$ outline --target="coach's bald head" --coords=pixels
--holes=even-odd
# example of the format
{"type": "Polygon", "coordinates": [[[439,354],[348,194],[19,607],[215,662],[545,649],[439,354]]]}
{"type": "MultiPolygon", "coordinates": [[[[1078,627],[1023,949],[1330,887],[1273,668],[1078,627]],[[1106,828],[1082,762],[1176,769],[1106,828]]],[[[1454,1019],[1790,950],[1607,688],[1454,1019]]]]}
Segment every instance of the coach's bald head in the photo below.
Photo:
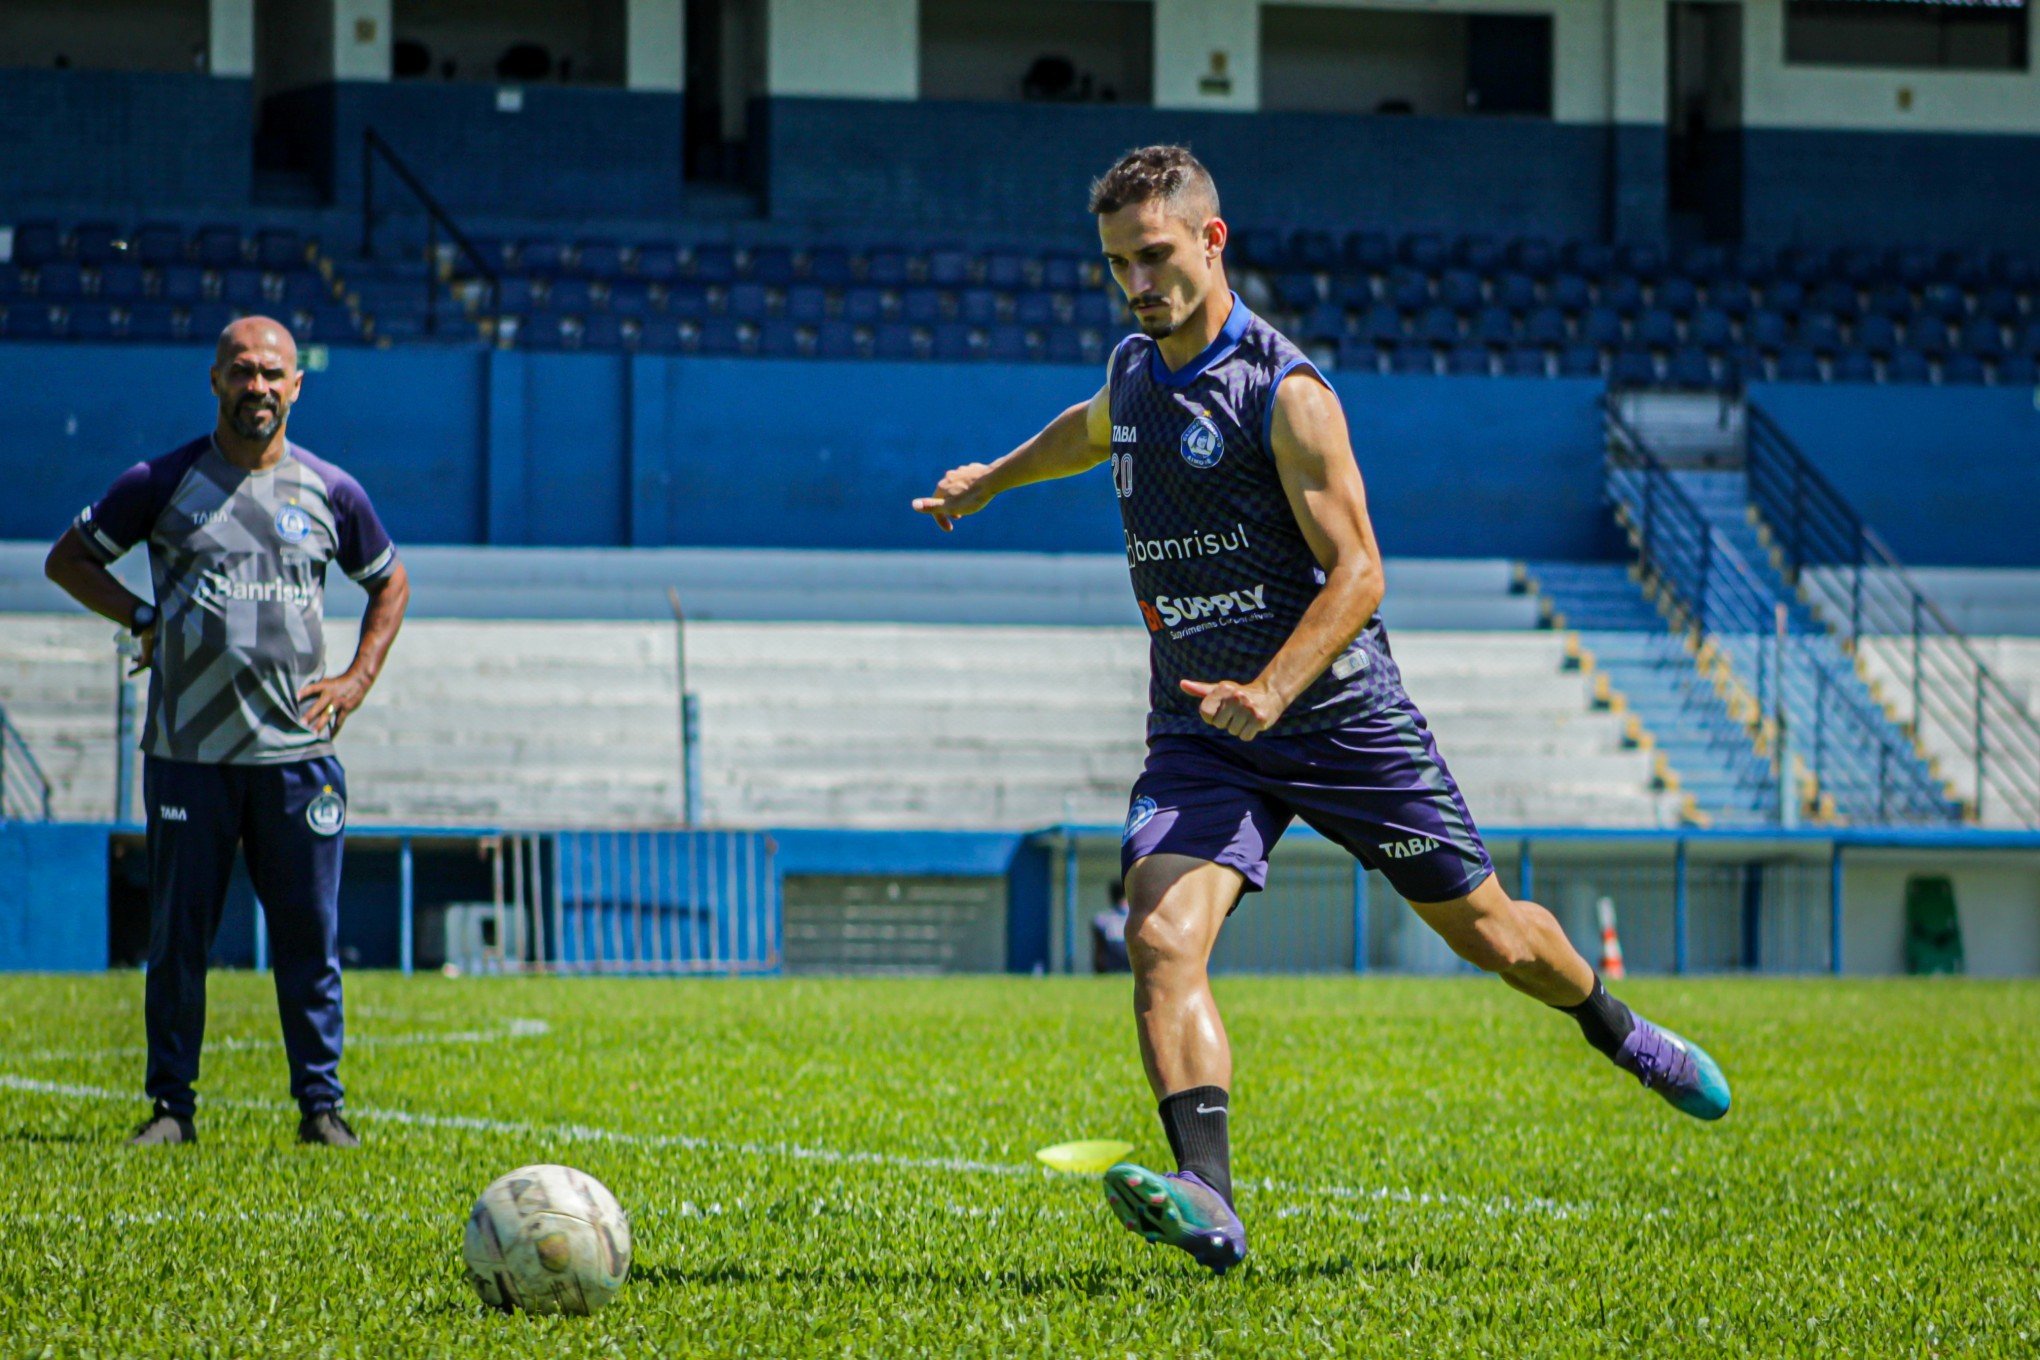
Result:
{"type": "Polygon", "coordinates": [[[253,445],[266,445],[280,436],[302,384],[296,345],[287,327],[269,317],[251,316],[234,321],[221,332],[211,373],[213,389],[219,401],[221,436],[234,436],[253,445]]]}

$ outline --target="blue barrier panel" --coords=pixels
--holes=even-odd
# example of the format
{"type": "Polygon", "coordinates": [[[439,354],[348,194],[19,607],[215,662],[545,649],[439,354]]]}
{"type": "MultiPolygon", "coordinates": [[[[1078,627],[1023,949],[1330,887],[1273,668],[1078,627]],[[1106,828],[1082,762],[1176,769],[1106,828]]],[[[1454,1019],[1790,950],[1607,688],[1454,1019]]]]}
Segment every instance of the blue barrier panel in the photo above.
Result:
{"type": "Polygon", "coordinates": [[[108,966],[108,828],[98,824],[0,822],[0,971],[100,971],[108,966]]]}

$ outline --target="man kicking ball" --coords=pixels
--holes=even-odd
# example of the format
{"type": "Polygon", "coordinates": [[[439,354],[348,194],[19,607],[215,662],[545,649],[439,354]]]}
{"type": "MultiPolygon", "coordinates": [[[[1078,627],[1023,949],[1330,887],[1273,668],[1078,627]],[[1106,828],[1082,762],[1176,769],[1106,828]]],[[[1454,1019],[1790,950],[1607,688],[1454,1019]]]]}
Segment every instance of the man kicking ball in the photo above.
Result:
{"type": "Polygon", "coordinates": [[[1148,758],[1134,790],[1121,848],[1130,907],[1127,934],[1142,1057],[1179,1170],[1165,1175],[1124,1163],[1106,1173],[1106,1196],[1127,1228],[1182,1249],[1217,1273],[1245,1258],[1246,1234],[1233,1205],[1228,1118],[1232,1053],[1206,975],[1212,945],[1242,893],[1264,887],[1270,848],[1296,816],[1380,872],[1461,957],[1577,1020],[1588,1042],[1687,1115],[1720,1119],[1731,1099],[1722,1071],[1700,1048],[1634,1014],[1608,992],[1544,907],[1507,896],[1423,717],[1404,690],[1377,610],[1384,593],[1382,568],[1340,402],[1300,349],[1247,309],[1228,287],[1222,256],[1228,234],[1211,176],[1184,147],[1154,146],[1129,152],[1091,187],[1104,255],[1141,328],[1112,352],[1106,386],[1000,460],[949,470],[932,495],[912,502],[946,531],[1006,490],[1111,464],[1135,593],[1152,642],[1148,758]]]}

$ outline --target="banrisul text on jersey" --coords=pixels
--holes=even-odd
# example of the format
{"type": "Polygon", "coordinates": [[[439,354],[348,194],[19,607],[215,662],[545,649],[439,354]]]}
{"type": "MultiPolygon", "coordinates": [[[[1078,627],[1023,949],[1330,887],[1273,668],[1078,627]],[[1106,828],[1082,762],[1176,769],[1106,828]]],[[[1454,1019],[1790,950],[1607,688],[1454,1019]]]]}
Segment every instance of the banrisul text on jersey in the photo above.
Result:
{"type": "MultiPolygon", "coordinates": [[[[1228,320],[1211,345],[1181,370],[1169,370],[1153,340],[1137,335],[1122,341],[1110,359],[1111,473],[1123,520],[1125,551],[1140,614],[1151,637],[1151,732],[1208,732],[1178,681],[1252,681],[1287,640],[1326,579],[1297,524],[1278,473],[1271,444],[1274,396],[1281,381],[1295,369],[1316,373],[1303,353],[1234,297],[1228,320]]],[[[1402,696],[1401,682],[1378,616],[1290,707],[1273,731],[1319,731],[1376,710],[1402,696]]]]}

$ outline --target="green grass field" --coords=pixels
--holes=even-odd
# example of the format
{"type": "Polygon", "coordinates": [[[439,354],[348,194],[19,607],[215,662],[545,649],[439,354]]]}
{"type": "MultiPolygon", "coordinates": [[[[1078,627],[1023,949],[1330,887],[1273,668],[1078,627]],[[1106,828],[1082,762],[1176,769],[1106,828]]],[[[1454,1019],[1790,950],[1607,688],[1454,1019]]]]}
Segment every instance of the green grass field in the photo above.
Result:
{"type": "Polygon", "coordinates": [[[1225,979],[1220,987],[1237,1051],[1235,1162],[1254,1255],[1222,1281],[1120,1229],[1091,1179],[1049,1175],[1029,1163],[1034,1147],[1071,1137],[1120,1135],[1167,1164],[1136,1060],[1124,981],[953,980],[705,982],[350,978],[349,1103],[368,1145],[355,1154],[297,1147],[267,979],[216,975],[198,1147],[131,1152],[118,1142],[142,1114],[139,977],[0,980],[1,1352],[7,1355],[1141,1355],[2036,1355],[2040,1342],[2040,985],[1642,980],[1622,989],[1641,1008],[1708,1044],[1735,1082],[1736,1109],[1714,1127],[1681,1118],[1587,1049],[1569,1022],[1485,980],[1225,979]],[[460,1271],[465,1211],[487,1180],[533,1160],[573,1163],[608,1183],[633,1219],[637,1264],[617,1304],[592,1319],[504,1317],[483,1311],[460,1271]]]}

